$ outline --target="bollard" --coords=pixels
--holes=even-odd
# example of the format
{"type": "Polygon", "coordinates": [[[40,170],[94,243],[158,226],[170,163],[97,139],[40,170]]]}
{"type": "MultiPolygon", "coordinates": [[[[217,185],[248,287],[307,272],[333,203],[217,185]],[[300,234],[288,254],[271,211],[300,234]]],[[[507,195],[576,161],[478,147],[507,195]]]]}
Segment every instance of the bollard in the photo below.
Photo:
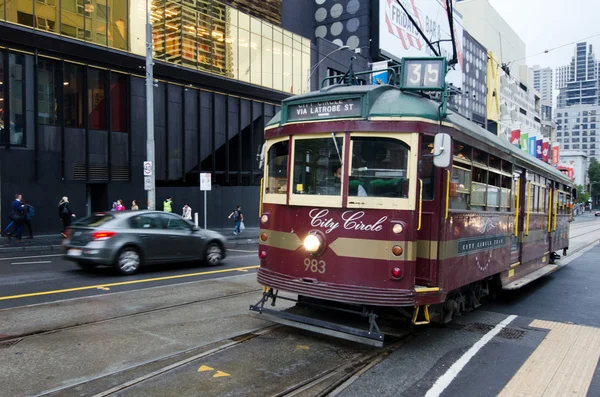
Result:
{"type": "Polygon", "coordinates": [[[194,213],[194,222],[196,227],[198,227],[199,224],[198,219],[198,213],[196,213],[198,212],[194,213]]]}

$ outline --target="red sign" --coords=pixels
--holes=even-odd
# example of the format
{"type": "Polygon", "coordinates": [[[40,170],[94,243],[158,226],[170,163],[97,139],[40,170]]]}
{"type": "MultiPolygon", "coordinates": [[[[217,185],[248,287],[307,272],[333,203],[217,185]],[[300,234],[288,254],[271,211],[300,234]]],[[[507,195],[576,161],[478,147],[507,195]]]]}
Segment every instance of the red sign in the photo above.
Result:
{"type": "Polygon", "coordinates": [[[510,140],[511,144],[518,146],[520,146],[520,139],[521,131],[519,130],[513,130],[511,133],[511,138],[510,140]]]}
{"type": "Polygon", "coordinates": [[[556,167],[557,167],[559,162],[559,158],[560,146],[556,145],[552,147],[552,165],[556,167]]]}
{"type": "Polygon", "coordinates": [[[547,141],[543,141],[542,146],[542,161],[546,162],[546,164],[549,160],[549,142],[547,141]]]}

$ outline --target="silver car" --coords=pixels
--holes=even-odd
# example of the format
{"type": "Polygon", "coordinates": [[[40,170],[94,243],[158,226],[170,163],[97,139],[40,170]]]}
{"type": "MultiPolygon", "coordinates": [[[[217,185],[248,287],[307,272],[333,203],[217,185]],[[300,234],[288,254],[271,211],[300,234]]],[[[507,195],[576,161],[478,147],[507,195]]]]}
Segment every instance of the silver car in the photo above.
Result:
{"type": "Polygon", "coordinates": [[[226,237],[216,232],[197,228],[194,224],[175,214],[155,211],[123,211],[121,212],[110,212],[96,213],[73,223],[63,243],[65,259],[76,262],[83,269],[90,269],[100,265],[114,266],[122,274],[127,275],[135,273],[141,265],[160,263],[192,261],[201,261],[210,266],[217,266],[226,255],[226,237]]]}

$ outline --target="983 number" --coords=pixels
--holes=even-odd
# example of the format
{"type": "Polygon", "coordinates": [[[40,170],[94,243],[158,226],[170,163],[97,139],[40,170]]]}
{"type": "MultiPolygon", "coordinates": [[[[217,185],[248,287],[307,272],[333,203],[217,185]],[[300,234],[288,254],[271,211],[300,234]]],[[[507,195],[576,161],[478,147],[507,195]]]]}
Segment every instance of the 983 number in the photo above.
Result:
{"type": "Polygon", "coordinates": [[[309,271],[313,273],[317,273],[324,274],[326,271],[326,263],[324,260],[320,260],[308,258],[304,259],[305,271],[309,271]]]}

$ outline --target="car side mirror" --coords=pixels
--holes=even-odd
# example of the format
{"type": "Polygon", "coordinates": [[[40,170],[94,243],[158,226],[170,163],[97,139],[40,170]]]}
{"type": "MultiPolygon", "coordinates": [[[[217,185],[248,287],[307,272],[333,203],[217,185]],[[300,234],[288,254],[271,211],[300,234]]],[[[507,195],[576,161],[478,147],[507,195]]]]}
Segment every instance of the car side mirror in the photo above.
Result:
{"type": "Polygon", "coordinates": [[[434,139],[434,143],[433,160],[435,166],[441,168],[446,168],[450,165],[451,155],[451,138],[449,134],[445,133],[437,133],[434,139]]]}
{"type": "Polygon", "coordinates": [[[193,234],[194,233],[197,232],[201,230],[199,227],[195,226],[193,226],[191,230],[193,234]]]}

